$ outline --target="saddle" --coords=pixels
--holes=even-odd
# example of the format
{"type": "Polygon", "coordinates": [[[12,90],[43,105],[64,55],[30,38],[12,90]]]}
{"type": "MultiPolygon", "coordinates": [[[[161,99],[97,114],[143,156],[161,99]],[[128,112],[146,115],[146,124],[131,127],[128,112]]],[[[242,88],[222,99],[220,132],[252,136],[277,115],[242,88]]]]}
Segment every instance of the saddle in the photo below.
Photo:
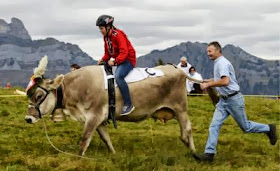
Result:
{"type": "MultiPolygon", "coordinates": [[[[114,78],[113,69],[111,66],[104,62],[103,62],[100,64],[104,66],[104,70],[106,74],[106,77],[104,74],[105,84],[105,89],[109,90],[108,91],[108,101],[109,111],[108,118],[106,122],[110,124],[109,120],[111,119],[114,125],[114,129],[115,127],[117,130],[116,114],[115,107],[116,102],[115,97],[115,82],[114,78]]],[[[126,78],[126,82],[128,83],[133,82],[140,81],[150,77],[154,77],[163,76],[164,74],[162,71],[153,69],[154,68],[134,68],[129,74],[126,78]]]]}

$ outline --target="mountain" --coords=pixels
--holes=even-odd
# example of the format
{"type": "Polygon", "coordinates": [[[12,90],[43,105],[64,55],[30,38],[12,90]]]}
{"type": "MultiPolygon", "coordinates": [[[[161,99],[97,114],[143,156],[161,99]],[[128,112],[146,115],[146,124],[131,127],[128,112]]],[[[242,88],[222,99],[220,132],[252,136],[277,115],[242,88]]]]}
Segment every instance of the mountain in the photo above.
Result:
{"type": "MultiPolygon", "coordinates": [[[[34,68],[38,65],[39,60],[45,55],[48,55],[49,61],[46,76],[52,78],[58,74],[63,74],[69,72],[70,66],[71,64],[76,63],[82,66],[96,64],[96,61],[92,59],[89,55],[84,52],[76,45],[59,41],[53,38],[48,38],[40,40],[32,40],[22,21],[16,18],[12,18],[10,23],[8,23],[2,19],[0,19],[0,85],[2,86],[9,82],[14,86],[19,85],[25,87],[27,84],[34,68]]],[[[264,94],[279,95],[279,81],[280,61],[276,60],[272,61],[261,59],[246,52],[242,49],[233,45],[226,45],[222,50],[225,57],[231,61],[235,69],[236,75],[242,91],[245,94],[264,94]]],[[[213,62],[208,57],[206,53],[207,43],[191,42],[184,42],[180,44],[163,50],[152,50],[149,54],[139,57],[137,61],[137,66],[144,67],[152,67],[160,60],[166,63],[168,62],[178,64],[181,56],[185,56],[188,58],[188,62],[195,66],[198,72],[201,73],[204,78],[213,78],[213,62]]]]}
{"type": "Polygon", "coordinates": [[[26,40],[31,40],[31,38],[24,26],[21,20],[20,20],[16,18],[12,18],[11,21],[11,23],[9,24],[5,21],[2,19],[0,19],[0,36],[5,35],[11,36],[19,38],[26,40]]]}
{"type": "MultiPolygon", "coordinates": [[[[265,60],[252,55],[246,52],[242,49],[233,45],[227,45],[222,48],[223,54],[233,65],[235,69],[236,74],[241,90],[245,94],[258,94],[279,95],[279,82],[280,60],[265,60]]],[[[170,63],[179,64],[181,56],[187,56],[188,62],[194,66],[198,72],[202,74],[203,78],[213,78],[213,61],[210,60],[206,53],[207,43],[191,42],[185,42],[178,45],[168,48],[164,50],[152,50],[149,54],[139,57],[137,61],[137,66],[142,67],[153,67],[160,59],[165,63],[170,63]]]]}
{"type": "Polygon", "coordinates": [[[57,40],[53,38],[48,38],[40,40],[32,40],[22,21],[16,18],[12,18],[9,24],[1,18],[0,21],[0,85],[4,86],[3,85],[7,82],[11,82],[12,85],[19,85],[25,87],[28,82],[33,70],[38,64],[40,60],[44,55],[48,56],[48,70],[46,76],[53,77],[57,74],[65,73],[69,72],[70,65],[76,63],[82,66],[96,64],[96,61],[92,59],[89,55],[82,51],[77,45],[63,42],[57,40]]]}

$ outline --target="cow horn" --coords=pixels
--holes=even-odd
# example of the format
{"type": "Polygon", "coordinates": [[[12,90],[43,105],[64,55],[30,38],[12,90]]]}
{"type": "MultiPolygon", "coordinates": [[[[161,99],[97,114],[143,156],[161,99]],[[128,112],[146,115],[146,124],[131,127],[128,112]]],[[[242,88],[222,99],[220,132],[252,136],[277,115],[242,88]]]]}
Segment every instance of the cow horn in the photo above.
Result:
{"type": "Polygon", "coordinates": [[[187,75],[186,74],[186,78],[196,83],[202,83],[203,81],[202,80],[198,80],[191,77],[187,75]]]}
{"type": "Polygon", "coordinates": [[[35,77],[42,77],[44,74],[45,73],[48,61],[48,57],[45,55],[40,61],[38,67],[37,66],[34,70],[34,73],[35,77]]]}

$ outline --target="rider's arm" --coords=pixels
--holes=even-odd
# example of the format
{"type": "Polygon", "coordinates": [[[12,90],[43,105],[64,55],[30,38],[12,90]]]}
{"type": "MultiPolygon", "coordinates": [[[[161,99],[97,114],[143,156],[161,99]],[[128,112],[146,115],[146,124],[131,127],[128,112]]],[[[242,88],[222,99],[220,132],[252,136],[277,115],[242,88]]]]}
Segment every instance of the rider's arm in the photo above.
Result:
{"type": "Polygon", "coordinates": [[[104,48],[105,52],[103,58],[102,56],[102,61],[107,62],[110,58],[110,57],[107,45],[106,46],[106,41],[104,38],[104,48]]]}
{"type": "Polygon", "coordinates": [[[127,59],[128,55],[128,48],[126,39],[126,35],[122,33],[119,33],[116,38],[118,44],[119,52],[119,53],[115,61],[118,65],[122,63],[127,59]]]}

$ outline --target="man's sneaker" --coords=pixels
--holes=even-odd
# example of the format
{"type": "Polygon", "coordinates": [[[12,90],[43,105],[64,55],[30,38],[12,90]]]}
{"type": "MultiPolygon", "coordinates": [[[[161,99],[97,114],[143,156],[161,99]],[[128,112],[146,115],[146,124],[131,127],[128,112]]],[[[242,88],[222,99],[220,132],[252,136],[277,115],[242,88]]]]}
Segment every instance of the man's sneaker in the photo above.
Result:
{"type": "Polygon", "coordinates": [[[269,138],[271,145],[275,145],[277,141],[276,126],[275,124],[270,124],[268,125],[270,129],[270,131],[266,133],[269,138]]]}
{"type": "Polygon", "coordinates": [[[123,115],[128,115],[136,108],[132,105],[128,106],[124,106],[122,110],[122,113],[119,115],[125,116],[123,115]]]}
{"type": "Polygon", "coordinates": [[[215,154],[211,153],[206,153],[202,154],[193,154],[193,157],[198,161],[203,161],[212,162],[215,154]]]}

